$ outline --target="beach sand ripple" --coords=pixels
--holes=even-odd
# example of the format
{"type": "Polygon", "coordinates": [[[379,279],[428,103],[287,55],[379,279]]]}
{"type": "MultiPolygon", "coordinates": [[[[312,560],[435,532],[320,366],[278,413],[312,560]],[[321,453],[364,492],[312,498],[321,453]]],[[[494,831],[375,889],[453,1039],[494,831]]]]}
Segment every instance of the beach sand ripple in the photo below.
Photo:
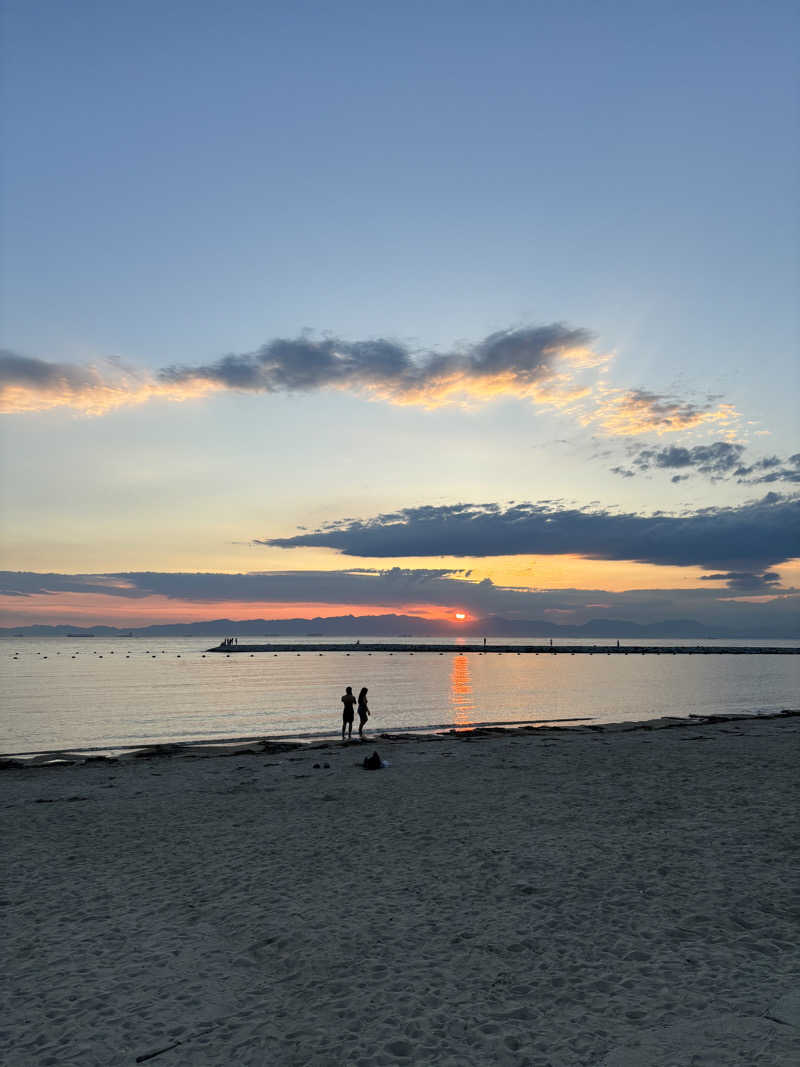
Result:
{"type": "Polygon", "coordinates": [[[334,745],[281,752],[135,760],[2,771],[0,783],[7,876],[3,891],[6,1002],[0,1034],[2,1062],[16,1065],[215,1064],[525,1065],[561,1067],[796,1066],[800,1058],[800,841],[796,826],[800,718],[784,718],[637,730],[550,729],[371,743],[391,765],[375,773],[361,769],[359,747],[334,745]]]}

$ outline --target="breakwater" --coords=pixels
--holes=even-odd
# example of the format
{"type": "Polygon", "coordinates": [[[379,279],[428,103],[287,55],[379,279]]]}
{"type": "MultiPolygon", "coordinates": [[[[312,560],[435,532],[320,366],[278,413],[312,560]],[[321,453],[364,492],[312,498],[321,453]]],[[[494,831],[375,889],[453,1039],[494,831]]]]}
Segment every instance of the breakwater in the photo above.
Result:
{"type": "Polygon", "coordinates": [[[534,644],[528,645],[512,645],[496,643],[451,644],[418,644],[378,642],[318,643],[287,642],[264,644],[228,644],[224,642],[205,651],[224,654],[302,652],[323,653],[327,652],[409,654],[459,654],[463,653],[584,655],[588,654],[641,655],[800,655],[800,647],[722,646],[686,645],[664,646],[625,644],[603,645],[534,644]]]}

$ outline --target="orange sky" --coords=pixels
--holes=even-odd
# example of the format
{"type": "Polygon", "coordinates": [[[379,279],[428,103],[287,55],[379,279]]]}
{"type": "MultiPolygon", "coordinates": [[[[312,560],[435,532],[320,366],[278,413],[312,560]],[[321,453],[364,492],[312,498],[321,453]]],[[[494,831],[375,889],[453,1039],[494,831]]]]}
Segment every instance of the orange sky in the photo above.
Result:
{"type": "Polygon", "coordinates": [[[194,602],[158,596],[126,598],[93,593],[61,593],[23,597],[0,597],[0,625],[17,626],[74,622],[83,625],[144,626],[153,624],[191,622],[227,618],[232,620],[331,617],[350,614],[361,615],[405,614],[433,620],[455,620],[455,611],[460,610],[466,615],[461,625],[467,625],[472,616],[464,609],[447,608],[423,603],[383,605],[312,603],[249,602],[235,601],[194,602]]]}

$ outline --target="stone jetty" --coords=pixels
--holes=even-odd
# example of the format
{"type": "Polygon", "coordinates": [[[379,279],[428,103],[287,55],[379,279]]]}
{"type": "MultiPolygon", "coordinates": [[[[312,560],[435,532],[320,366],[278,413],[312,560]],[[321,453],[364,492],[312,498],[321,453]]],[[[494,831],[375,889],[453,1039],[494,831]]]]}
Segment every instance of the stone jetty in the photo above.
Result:
{"type": "Polygon", "coordinates": [[[229,644],[223,643],[205,651],[224,654],[302,652],[386,653],[395,654],[449,654],[472,653],[501,654],[583,654],[641,655],[646,654],[672,655],[800,655],[800,647],[715,645],[674,645],[666,646],[631,644],[596,645],[544,644],[518,645],[498,643],[475,643],[465,644],[443,643],[419,644],[376,642],[340,642],[320,643],[286,642],[263,644],[229,644]]]}

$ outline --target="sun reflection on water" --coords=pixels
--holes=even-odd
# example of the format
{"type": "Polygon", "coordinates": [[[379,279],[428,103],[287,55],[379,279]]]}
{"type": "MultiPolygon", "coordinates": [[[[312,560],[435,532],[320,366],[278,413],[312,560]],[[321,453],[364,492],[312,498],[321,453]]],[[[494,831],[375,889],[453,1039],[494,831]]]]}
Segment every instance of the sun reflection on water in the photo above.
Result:
{"type": "Polygon", "coordinates": [[[456,726],[464,728],[471,727],[474,722],[474,714],[473,690],[468,657],[464,654],[458,654],[453,657],[450,681],[450,701],[453,713],[453,719],[456,726]]]}

